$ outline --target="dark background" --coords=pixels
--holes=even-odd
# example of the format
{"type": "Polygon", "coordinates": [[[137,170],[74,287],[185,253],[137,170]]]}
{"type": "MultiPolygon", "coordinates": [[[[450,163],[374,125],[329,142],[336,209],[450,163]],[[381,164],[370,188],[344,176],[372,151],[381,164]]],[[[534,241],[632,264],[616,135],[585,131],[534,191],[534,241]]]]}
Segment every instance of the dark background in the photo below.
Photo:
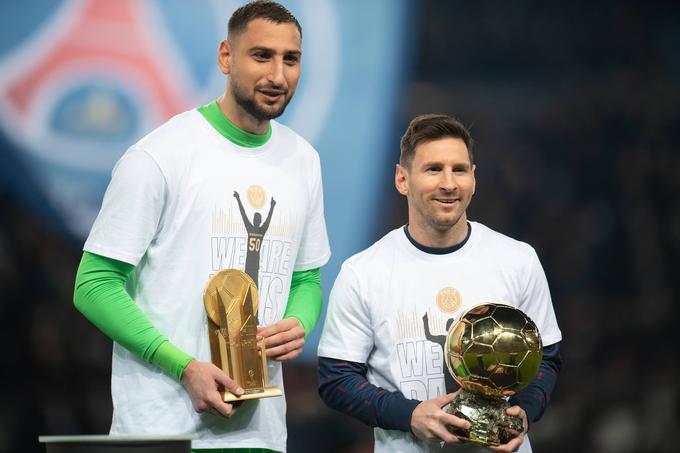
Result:
{"type": "MultiPolygon", "coordinates": [[[[398,138],[415,114],[435,112],[452,114],[470,126],[476,139],[477,191],[468,216],[501,232],[535,246],[549,280],[563,339],[564,368],[545,417],[531,429],[532,445],[537,452],[677,452],[674,434],[680,423],[680,383],[676,352],[679,285],[677,265],[680,247],[680,7],[675,2],[512,2],[496,1],[455,2],[425,1],[405,33],[412,34],[415,48],[394,135],[394,164],[398,158],[398,138]]],[[[72,308],[72,288],[82,243],[66,236],[58,226],[27,210],[25,197],[41,196],[16,190],[16,184],[31,187],[18,162],[11,160],[12,146],[4,137],[0,141],[0,344],[4,345],[0,382],[3,389],[0,407],[0,451],[44,451],[36,442],[37,434],[106,433],[110,424],[111,408],[109,381],[111,343],[72,308]]],[[[316,394],[316,370],[312,364],[288,364],[285,383],[289,401],[290,452],[371,452],[372,430],[324,408],[316,394]]],[[[406,205],[387,178],[384,183],[384,211],[375,214],[385,220],[374,238],[406,222],[406,205]]]]}

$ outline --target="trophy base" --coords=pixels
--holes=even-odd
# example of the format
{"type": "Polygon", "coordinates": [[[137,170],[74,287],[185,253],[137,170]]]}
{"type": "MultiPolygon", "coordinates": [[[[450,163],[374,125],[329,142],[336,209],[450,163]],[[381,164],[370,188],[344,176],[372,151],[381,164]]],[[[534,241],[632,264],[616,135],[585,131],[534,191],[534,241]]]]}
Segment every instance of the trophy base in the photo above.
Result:
{"type": "Polygon", "coordinates": [[[230,392],[224,391],[222,393],[224,403],[225,402],[232,402],[249,400],[256,399],[273,397],[282,396],[283,394],[282,390],[276,387],[266,387],[263,389],[250,389],[252,390],[245,389],[245,393],[239,397],[230,392]]]}
{"type": "Polygon", "coordinates": [[[496,446],[506,443],[516,436],[514,432],[522,432],[523,426],[521,418],[507,415],[505,411],[510,405],[502,398],[495,398],[476,394],[463,390],[455,398],[447,410],[451,414],[469,421],[472,426],[467,430],[452,427],[448,429],[462,441],[485,446],[496,446]]]}

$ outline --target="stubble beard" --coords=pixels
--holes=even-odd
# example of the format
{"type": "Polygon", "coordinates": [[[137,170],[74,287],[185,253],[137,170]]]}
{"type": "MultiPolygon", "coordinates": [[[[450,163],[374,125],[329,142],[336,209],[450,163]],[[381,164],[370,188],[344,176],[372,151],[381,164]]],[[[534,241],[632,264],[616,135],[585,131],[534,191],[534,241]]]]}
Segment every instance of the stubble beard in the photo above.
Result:
{"type": "Polygon", "coordinates": [[[426,224],[432,229],[440,233],[445,233],[456,227],[464,218],[466,211],[464,210],[455,213],[447,214],[443,214],[436,212],[436,209],[432,209],[431,211],[427,210],[424,212],[421,211],[421,215],[424,219],[426,224]]]}
{"type": "Polygon", "coordinates": [[[255,97],[246,95],[237,83],[233,83],[232,86],[233,97],[238,106],[242,108],[247,113],[258,121],[266,121],[274,119],[282,115],[293,96],[293,93],[289,92],[284,95],[285,97],[284,102],[280,108],[272,109],[263,108],[262,106],[255,101],[255,97]]]}
{"type": "Polygon", "coordinates": [[[461,221],[462,217],[462,213],[454,217],[446,217],[444,218],[436,216],[428,218],[428,222],[431,227],[441,232],[445,232],[452,229],[461,221]]]}

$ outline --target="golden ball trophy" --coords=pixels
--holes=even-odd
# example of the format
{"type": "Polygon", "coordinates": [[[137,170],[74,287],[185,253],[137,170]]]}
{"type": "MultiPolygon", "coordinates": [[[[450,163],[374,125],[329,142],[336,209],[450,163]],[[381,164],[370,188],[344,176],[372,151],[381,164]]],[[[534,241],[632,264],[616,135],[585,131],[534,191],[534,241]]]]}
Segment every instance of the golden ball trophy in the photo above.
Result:
{"type": "Polygon", "coordinates": [[[508,305],[489,303],[467,310],[449,329],[445,345],[445,354],[448,370],[463,389],[447,409],[449,413],[469,421],[472,426],[467,430],[450,427],[451,432],[462,440],[486,446],[496,446],[507,442],[523,431],[522,418],[506,414],[509,405],[506,399],[529,384],[536,374],[542,358],[542,344],[539,332],[533,321],[520,310],[508,305]]]}
{"type": "Polygon", "coordinates": [[[269,385],[264,339],[261,340],[259,352],[257,338],[257,314],[259,303],[257,288],[250,276],[240,270],[226,269],[215,274],[208,282],[204,292],[204,305],[208,320],[208,334],[210,342],[212,363],[221,369],[244,390],[244,394],[239,397],[223,389],[221,391],[224,402],[229,402],[283,395],[281,389],[269,385]]]}

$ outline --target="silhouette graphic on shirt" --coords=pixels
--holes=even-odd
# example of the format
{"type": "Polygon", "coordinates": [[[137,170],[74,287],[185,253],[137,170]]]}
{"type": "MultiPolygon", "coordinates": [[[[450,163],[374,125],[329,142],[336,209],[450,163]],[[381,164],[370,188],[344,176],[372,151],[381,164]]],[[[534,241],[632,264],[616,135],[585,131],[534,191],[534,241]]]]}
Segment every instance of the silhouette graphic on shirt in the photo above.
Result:
{"type": "MultiPolygon", "coordinates": [[[[446,353],[445,344],[447,335],[432,335],[429,326],[428,314],[426,312],[422,319],[424,328],[425,336],[427,340],[440,345],[442,349],[443,357],[446,353]]],[[[445,389],[447,394],[457,391],[460,387],[449,371],[444,358],[444,371],[445,389]]],[[[446,332],[448,332],[455,319],[451,318],[446,322],[446,332]]]]}
{"type": "Polygon", "coordinates": [[[276,201],[272,197],[270,205],[270,209],[266,220],[261,225],[261,214],[257,211],[253,217],[253,222],[251,223],[248,218],[239,196],[238,192],[234,191],[233,196],[236,198],[243,221],[248,234],[247,247],[247,252],[245,266],[245,273],[249,275],[257,287],[259,284],[258,277],[259,273],[260,253],[263,238],[269,226],[276,201]]]}

